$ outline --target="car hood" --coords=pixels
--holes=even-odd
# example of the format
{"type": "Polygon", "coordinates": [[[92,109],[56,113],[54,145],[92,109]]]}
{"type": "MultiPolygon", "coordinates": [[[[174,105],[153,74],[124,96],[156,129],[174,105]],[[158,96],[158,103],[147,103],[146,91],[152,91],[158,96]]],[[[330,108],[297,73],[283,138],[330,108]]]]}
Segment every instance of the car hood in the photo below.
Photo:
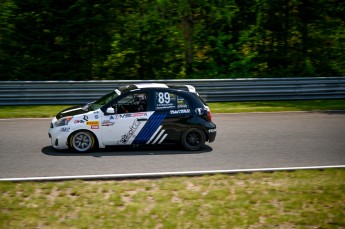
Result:
{"type": "Polygon", "coordinates": [[[88,112],[87,110],[83,110],[82,108],[84,107],[81,106],[75,106],[68,108],[64,110],[63,110],[56,115],[56,118],[59,119],[60,119],[67,116],[73,116],[81,114],[84,114],[88,112]]]}

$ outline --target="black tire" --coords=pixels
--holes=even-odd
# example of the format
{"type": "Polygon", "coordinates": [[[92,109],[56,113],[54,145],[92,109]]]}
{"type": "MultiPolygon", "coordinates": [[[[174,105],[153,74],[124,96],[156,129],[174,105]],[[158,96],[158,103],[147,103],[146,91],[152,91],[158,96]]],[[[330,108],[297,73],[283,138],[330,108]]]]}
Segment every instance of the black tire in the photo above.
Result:
{"type": "Polygon", "coordinates": [[[69,148],[74,151],[81,153],[86,153],[91,151],[94,149],[97,142],[95,136],[90,132],[85,130],[81,130],[76,132],[71,135],[68,142],[69,144],[69,148]]]}
{"type": "Polygon", "coordinates": [[[181,138],[181,143],[184,148],[188,150],[193,151],[199,150],[204,147],[206,139],[205,134],[202,130],[195,128],[191,128],[193,129],[189,129],[184,132],[181,138]]]}

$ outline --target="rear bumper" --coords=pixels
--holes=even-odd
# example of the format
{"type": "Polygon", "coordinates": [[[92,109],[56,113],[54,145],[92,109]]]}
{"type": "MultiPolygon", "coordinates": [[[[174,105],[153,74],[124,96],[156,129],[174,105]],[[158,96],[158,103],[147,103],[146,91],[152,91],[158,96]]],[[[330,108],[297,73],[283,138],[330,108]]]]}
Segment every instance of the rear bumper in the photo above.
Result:
{"type": "Polygon", "coordinates": [[[210,143],[214,141],[216,137],[217,131],[216,129],[209,129],[208,132],[209,141],[210,143]]]}

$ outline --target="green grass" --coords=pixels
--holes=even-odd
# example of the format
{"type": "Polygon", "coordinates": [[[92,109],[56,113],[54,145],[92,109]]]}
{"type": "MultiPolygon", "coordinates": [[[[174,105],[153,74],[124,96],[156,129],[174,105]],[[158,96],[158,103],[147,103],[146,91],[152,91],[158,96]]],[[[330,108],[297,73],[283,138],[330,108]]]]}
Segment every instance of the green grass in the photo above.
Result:
{"type": "Polygon", "coordinates": [[[36,118],[51,117],[55,116],[58,112],[69,107],[71,107],[71,105],[37,105],[33,106],[0,106],[0,118],[36,118]]]}
{"type": "Polygon", "coordinates": [[[221,175],[193,177],[176,177],[148,180],[98,181],[27,182],[18,183],[0,182],[0,228],[174,228],[345,228],[345,169],[330,169],[322,171],[317,170],[307,171],[221,175]]]}
{"type": "Polygon", "coordinates": [[[228,102],[210,103],[209,105],[213,113],[230,113],[253,112],[271,112],[294,111],[312,111],[335,110],[345,110],[345,100],[298,100],[296,101],[270,101],[248,102],[228,102]]]}
{"type": "MultiPolygon", "coordinates": [[[[308,100],[306,101],[287,101],[245,102],[229,102],[209,103],[210,108],[213,113],[229,113],[252,112],[260,112],[295,111],[309,111],[336,110],[345,110],[345,100],[308,100]]],[[[48,105],[46,106],[0,106],[0,118],[32,118],[51,117],[55,116],[58,112],[72,105],[48,105]]]]}

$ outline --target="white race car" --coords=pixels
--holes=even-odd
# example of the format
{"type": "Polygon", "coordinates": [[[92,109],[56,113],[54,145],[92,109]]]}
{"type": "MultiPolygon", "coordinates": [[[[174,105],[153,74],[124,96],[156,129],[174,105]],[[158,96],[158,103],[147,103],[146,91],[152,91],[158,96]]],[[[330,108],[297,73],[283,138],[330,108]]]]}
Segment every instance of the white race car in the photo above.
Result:
{"type": "Polygon", "coordinates": [[[51,123],[49,131],[52,146],[56,149],[70,149],[79,152],[88,152],[92,150],[96,147],[103,148],[121,145],[139,145],[180,144],[189,150],[198,150],[202,148],[206,141],[213,142],[216,136],[216,126],[212,121],[211,113],[209,108],[199,96],[194,87],[189,85],[179,86],[170,86],[163,84],[151,84],[142,84],[128,85],[118,88],[95,101],[83,106],[77,106],[69,108],[58,113],[51,123]]]}

